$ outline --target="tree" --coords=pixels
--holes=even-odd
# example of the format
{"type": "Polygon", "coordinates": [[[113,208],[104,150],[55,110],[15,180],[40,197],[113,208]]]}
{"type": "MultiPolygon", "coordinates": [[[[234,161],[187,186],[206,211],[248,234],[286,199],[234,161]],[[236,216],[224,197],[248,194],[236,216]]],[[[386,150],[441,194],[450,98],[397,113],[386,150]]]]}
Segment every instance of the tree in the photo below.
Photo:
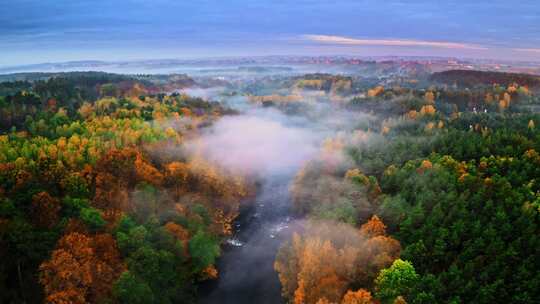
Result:
{"type": "Polygon", "coordinates": [[[433,104],[435,101],[435,94],[431,91],[427,91],[424,96],[425,101],[429,104],[433,104]]]}
{"type": "Polygon", "coordinates": [[[283,297],[289,299],[293,298],[299,284],[297,279],[300,265],[299,264],[300,262],[297,256],[297,252],[301,250],[302,244],[302,240],[296,232],[293,236],[290,244],[286,244],[278,250],[274,264],[274,268],[278,274],[281,285],[281,292],[283,297]]]}
{"type": "Polygon", "coordinates": [[[93,208],[83,208],[80,213],[80,216],[82,220],[86,223],[91,230],[97,230],[105,226],[106,223],[102,216],[102,215],[97,209],[93,208]]]}
{"type": "Polygon", "coordinates": [[[380,219],[377,215],[374,215],[370,220],[362,225],[360,229],[360,233],[361,233],[369,238],[372,238],[378,236],[382,236],[386,235],[386,226],[380,219]]]}
{"type": "MultiPolygon", "coordinates": [[[[294,233],[291,242],[285,243],[278,251],[274,265],[282,285],[282,295],[291,302],[313,304],[322,299],[326,300],[331,303],[337,303],[341,301],[348,287],[352,285],[368,288],[373,284],[373,280],[380,270],[391,265],[392,261],[399,256],[400,249],[399,242],[387,236],[385,230],[385,225],[375,215],[369,222],[363,225],[360,232],[347,224],[331,222],[308,222],[302,235],[294,233]]],[[[353,297],[352,293],[349,297],[353,297]]]]}
{"type": "Polygon", "coordinates": [[[154,296],[150,286],[143,281],[134,276],[130,271],[125,271],[114,284],[113,289],[113,295],[120,303],[124,303],[128,304],[132,303],[137,304],[154,303],[154,296]]]}
{"type": "Polygon", "coordinates": [[[506,92],[504,92],[503,97],[499,102],[499,107],[501,111],[507,109],[510,105],[511,99],[511,95],[506,92]]]}
{"type": "Polygon", "coordinates": [[[33,220],[35,224],[41,227],[47,228],[51,228],[58,223],[59,217],[59,212],[61,208],[60,202],[56,199],[50,196],[49,193],[43,191],[36,194],[32,197],[32,201],[31,210],[33,220]]]}
{"type": "Polygon", "coordinates": [[[80,233],[71,233],[60,239],[56,248],[53,252],[50,259],[40,265],[40,281],[44,288],[47,301],[55,299],[62,299],[67,296],[78,299],[85,299],[85,302],[93,302],[103,300],[109,297],[112,285],[116,280],[124,267],[120,260],[119,254],[116,248],[116,243],[110,234],[103,234],[90,237],[80,233]]]}
{"type": "Polygon", "coordinates": [[[169,222],[164,225],[166,230],[174,236],[177,240],[181,242],[185,254],[188,255],[190,235],[188,230],[181,226],[173,222],[169,222]]]}
{"type": "Polygon", "coordinates": [[[369,97],[374,97],[378,96],[384,92],[384,87],[382,86],[378,86],[372,89],[369,89],[367,95],[369,97]]]}
{"type": "Polygon", "coordinates": [[[434,106],[432,105],[423,105],[420,110],[420,114],[425,115],[434,115],[436,112],[436,110],[434,106]]]}
{"type": "Polygon", "coordinates": [[[79,108],[78,113],[85,119],[89,118],[94,112],[94,108],[90,103],[86,102],[84,102],[82,106],[79,108]]]}
{"type": "Polygon", "coordinates": [[[53,304],[83,304],[88,303],[85,299],[83,294],[78,290],[74,289],[69,290],[57,292],[53,294],[50,295],[45,299],[46,303],[53,304]]]}
{"type": "Polygon", "coordinates": [[[326,298],[322,298],[320,299],[315,303],[318,304],[331,304],[326,298]]]}
{"type": "Polygon", "coordinates": [[[370,292],[364,289],[359,289],[358,291],[354,292],[350,290],[347,291],[341,302],[341,304],[370,304],[374,303],[370,292]]]}
{"type": "Polygon", "coordinates": [[[61,182],[61,185],[68,196],[79,198],[87,198],[90,196],[89,183],[82,175],[78,173],[73,173],[75,174],[70,174],[64,177],[61,182]]]}
{"type": "Polygon", "coordinates": [[[278,273],[284,289],[282,291],[285,296],[294,299],[294,303],[315,303],[320,299],[325,298],[329,301],[335,302],[341,299],[342,294],[345,290],[347,282],[341,278],[340,269],[333,263],[339,263],[344,261],[340,256],[330,241],[324,241],[317,237],[307,237],[302,238],[295,234],[293,237],[293,243],[291,247],[285,245],[278,253],[278,259],[275,263],[275,268],[278,273]],[[291,258],[286,256],[290,254],[294,255],[291,258]],[[293,266],[293,269],[288,269],[287,266],[293,266]]]}
{"type": "Polygon", "coordinates": [[[127,262],[129,270],[135,276],[150,287],[154,296],[155,302],[162,303],[174,302],[182,292],[182,290],[190,283],[185,281],[180,270],[180,265],[181,261],[172,252],[163,249],[153,248],[149,245],[145,245],[129,255],[127,262]]]}
{"type": "Polygon", "coordinates": [[[414,267],[410,262],[399,259],[396,259],[389,268],[381,270],[376,280],[376,296],[384,303],[392,303],[398,296],[407,297],[419,279],[419,275],[415,271],[414,267]]]}
{"type": "Polygon", "coordinates": [[[57,297],[61,294],[77,294],[77,298],[82,298],[86,300],[88,290],[92,283],[92,262],[94,253],[91,247],[91,239],[84,235],[77,233],[67,235],[59,241],[58,249],[53,252],[49,261],[43,263],[40,267],[40,282],[42,283],[47,298],[52,297],[57,297]]]}
{"type": "Polygon", "coordinates": [[[143,156],[138,153],[134,164],[135,166],[135,171],[138,176],[141,180],[146,182],[155,186],[160,186],[163,182],[164,177],[157,169],[148,162],[141,157],[143,156]]]}
{"type": "Polygon", "coordinates": [[[169,186],[173,188],[174,190],[175,197],[180,197],[185,187],[187,187],[187,183],[189,172],[190,174],[188,165],[182,162],[172,162],[166,165],[165,183],[169,186]]]}
{"type": "Polygon", "coordinates": [[[347,282],[342,279],[338,273],[338,268],[327,261],[335,261],[339,259],[338,253],[330,241],[325,241],[315,238],[306,240],[302,254],[299,258],[301,262],[301,268],[298,274],[299,286],[295,293],[295,303],[297,298],[302,298],[301,303],[315,303],[321,298],[325,298],[331,301],[335,301],[339,300],[346,287],[347,282]]]}
{"type": "Polygon", "coordinates": [[[93,269],[92,273],[93,279],[93,283],[90,290],[90,302],[99,301],[104,299],[108,299],[111,295],[112,284],[117,280],[119,276],[125,269],[125,265],[121,260],[119,251],[115,240],[111,234],[105,233],[92,236],[92,248],[94,252],[94,260],[92,264],[93,269]]]}
{"type": "Polygon", "coordinates": [[[218,243],[210,236],[202,231],[198,231],[192,238],[189,242],[189,251],[193,261],[194,269],[197,272],[203,271],[207,266],[214,264],[216,259],[220,253],[220,249],[218,243]]]}

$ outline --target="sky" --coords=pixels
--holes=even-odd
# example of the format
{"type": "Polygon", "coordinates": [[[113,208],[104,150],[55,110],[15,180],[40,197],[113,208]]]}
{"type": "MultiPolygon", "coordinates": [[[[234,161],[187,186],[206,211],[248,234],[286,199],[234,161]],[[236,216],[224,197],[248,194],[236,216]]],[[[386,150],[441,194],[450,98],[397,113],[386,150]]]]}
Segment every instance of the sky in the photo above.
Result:
{"type": "Polygon", "coordinates": [[[103,60],[108,61],[146,59],[281,55],[334,55],[383,56],[392,55],[415,56],[446,56],[540,61],[540,6],[536,0],[444,0],[342,0],[324,1],[302,0],[287,1],[275,0],[201,0],[197,1],[175,0],[0,0],[0,66],[8,66],[37,63],[82,60],[103,60]]]}

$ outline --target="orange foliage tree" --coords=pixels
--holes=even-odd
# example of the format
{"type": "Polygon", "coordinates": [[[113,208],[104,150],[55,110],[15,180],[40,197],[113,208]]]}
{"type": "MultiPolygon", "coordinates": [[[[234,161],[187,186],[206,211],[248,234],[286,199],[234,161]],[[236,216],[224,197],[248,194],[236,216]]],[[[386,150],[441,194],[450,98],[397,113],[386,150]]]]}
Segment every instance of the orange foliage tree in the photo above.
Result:
{"type": "Polygon", "coordinates": [[[420,114],[425,115],[432,115],[436,113],[436,108],[432,105],[423,105],[420,110],[420,114]]]}
{"type": "Polygon", "coordinates": [[[165,185],[172,189],[172,191],[175,198],[179,198],[186,190],[187,182],[189,174],[189,168],[186,163],[182,162],[175,161],[170,163],[165,166],[165,185]]]}
{"type": "Polygon", "coordinates": [[[142,156],[141,152],[134,148],[125,148],[121,149],[113,149],[103,156],[97,163],[95,169],[95,196],[93,201],[93,205],[98,208],[106,210],[113,209],[128,211],[133,209],[129,202],[129,191],[133,189],[138,183],[145,182],[151,185],[158,186],[162,185],[164,178],[162,174],[148,161],[142,156]]]}
{"type": "Polygon", "coordinates": [[[374,215],[369,221],[362,225],[360,229],[360,233],[368,237],[368,238],[372,238],[386,235],[386,225],[382,222],[378,216],[374,215]]]}
{"type": "Polygon", "coordinates": [[[354,292],[350,290],[347,291],[341,302],[341,304],[370,304],[374,303],[370,292],[364,289],[359,289],[358,291],[354,292]]]}
{"type": "MultiPolygon", "coordinates": [[[[354,285],[369,288],[373,286],[373,281],[380,270],[389,266],[399,256],[401,248],[398,241],[386,235],[386,226],[378,217],[374,216],[358,230],[346,224],[327,222],[311,222],[306,224],[305,231],[302,235],[295,233],[291,241],[280,248],[274,265],[282,285],[282,295],[291,302],[308,304],[327,301],[331,303],[337,303],[342,300],[349,286],[354,285]]],[[[355,293],[349,292],[346,303],[354,303],[355,297],[363,300],[370,299],[362,290],[355,293]]]]}
{"type": "Polygon", "coordinates": [[[52,253],[51,258],[40,266],[40,282],[44,288],[47,303],[96,303],[109,297],[113,284],[124,269],[114,238],[109,234],[102,234],[90,236],[75,232],[66,235],[59,240],[56,248],[52,253]]]}

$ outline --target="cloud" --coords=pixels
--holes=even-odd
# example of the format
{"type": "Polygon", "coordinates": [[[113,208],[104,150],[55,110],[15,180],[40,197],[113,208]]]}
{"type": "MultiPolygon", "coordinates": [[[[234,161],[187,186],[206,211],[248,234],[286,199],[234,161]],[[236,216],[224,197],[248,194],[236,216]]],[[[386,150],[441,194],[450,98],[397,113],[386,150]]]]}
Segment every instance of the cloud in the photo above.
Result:
{"type": "Polygon", "coordinates": [[[540,48],[516,48],[512,49],[512,50],[520,52],[536,53],[540,54],[540,48]]]}
{"type": "Polygon", "coordinates": [[[192,142],[186,143],[186,152],[190,154],[201,155],[207,159],[233,172],[250,175],[260,174],[296,172],[304,162],[310,159],[317,153],[321,135],[305,127],[290,125],[290,119],[281,113],[269,110],[263,111],[253,111],[242,115],[228,116],[222,118],[197,139],[192,142]]]}
{"type": "Polygon", "coordinates": [[[406,47],[410,46],[417,47],[431,47],[435,48],[458,49],[486,50],[487,48],[476,45],[463,43],[436,41],[410,40],[394,39],[359,39],[341,36],[327,35],[303,35],[302,39],[322,43],[330,44],[349,45],[379,46],[391,46],[406,47]]]}

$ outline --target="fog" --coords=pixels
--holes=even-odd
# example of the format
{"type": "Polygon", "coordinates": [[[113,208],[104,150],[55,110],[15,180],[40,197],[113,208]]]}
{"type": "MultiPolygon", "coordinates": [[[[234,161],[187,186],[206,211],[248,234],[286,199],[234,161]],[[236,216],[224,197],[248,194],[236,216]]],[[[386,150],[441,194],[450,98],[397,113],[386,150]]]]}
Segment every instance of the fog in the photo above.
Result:
{"type": "Polygon", "coordinates": [[[319,94],[307,91],[295,91],[303,97],[301,101],[295,101],[300,110],[289,113],[279,106],[265,107],[249,101],[246,96],[226,94],[232,89],[224,87],[183,89],[186,94],[220,102],[237,110],[239,114],[222,117],[210,126],[202,130],[198,136],[184,145],[183,155],[201,155],[206,159],[234,174],[240,174],[257,181],[260,185],[258,195],[236,222],[236,233],[228,240],[217,266],[220,272],[219,280],[205,283],[202,288],[202,303],[276,303],[283,302],[280,292],[280,284],[276,273],[273,268],[274,259],[280,245],[289,238],[293,230],[301,229],[303,221],[295,219],[291,211],[290,188],[296,174],[309,162],[315,159],[322,159],[331,164],[348,165],[349,161],[342,151],[324,148],[329,143],[352,139],[358,142],[366,140],[366,136],[351,133],[360,124],[368,124],[378,118],[364,113],[347,111],[319,94]]]}
{"type": "Polygon", "coordinates": [[[287,124],[287,119],[281,114],[274,110],[253,110],[240,115],[224,117],[217,122],[199,138],[195,141],[187,144],[187,149],[194,153],[202,155],[207,159],[232,171],[247,175],[257,175],[261,176],[282,173],[294,173],[303,162],[313,157],[317,151],[322,135],[302,126],[287,124]]]}

